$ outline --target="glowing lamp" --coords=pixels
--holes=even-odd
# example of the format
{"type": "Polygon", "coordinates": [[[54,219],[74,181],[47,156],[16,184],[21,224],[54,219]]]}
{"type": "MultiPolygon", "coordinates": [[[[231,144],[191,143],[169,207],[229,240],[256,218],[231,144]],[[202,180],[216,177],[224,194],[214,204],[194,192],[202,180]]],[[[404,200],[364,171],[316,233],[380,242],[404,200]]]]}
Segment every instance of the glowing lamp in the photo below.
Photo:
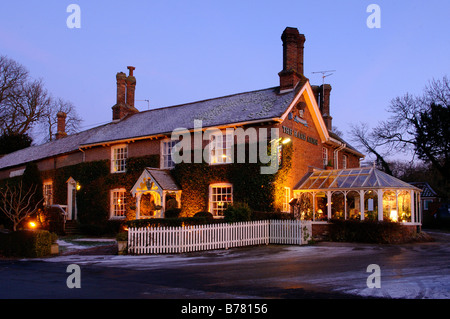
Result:
{"type": "Polygon", "coordinates": [[[390,213],[390,219],[395,222],[399,221],[398,220],[398,215],[397,210],[391,210],[390,213]]]}
{"type": "Polygon", "coordinates": [[[29,221],[29,226],[31,229],[35,229],[37,226],[37,224],[35,222],[31,221],[30,223],[29,221]]]}

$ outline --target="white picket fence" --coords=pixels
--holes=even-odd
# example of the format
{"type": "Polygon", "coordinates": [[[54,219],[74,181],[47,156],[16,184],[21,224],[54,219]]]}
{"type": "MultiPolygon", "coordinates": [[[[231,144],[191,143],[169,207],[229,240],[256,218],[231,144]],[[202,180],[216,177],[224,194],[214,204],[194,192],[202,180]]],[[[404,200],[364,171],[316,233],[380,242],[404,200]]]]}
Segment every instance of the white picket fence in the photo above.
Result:
{"type": "Polygon", "coordinates": [[[178,227],[159,227],[129,228],[128,233],[128,252],[132,254],[149,254],[178,253],[218,249],[266,244],[290,244],[299,245],[306,244],[311,237],[311,222],[296,220],[265,220],[263,221],[258,221],[202,225],[178,227]]]}

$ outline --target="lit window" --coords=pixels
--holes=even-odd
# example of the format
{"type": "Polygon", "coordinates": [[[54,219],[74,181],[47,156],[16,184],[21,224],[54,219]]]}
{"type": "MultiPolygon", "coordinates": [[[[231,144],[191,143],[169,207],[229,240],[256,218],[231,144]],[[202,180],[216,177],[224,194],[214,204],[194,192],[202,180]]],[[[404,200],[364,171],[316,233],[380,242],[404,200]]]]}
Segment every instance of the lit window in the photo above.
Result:
{"type": "Polygon", "coordinates": [[[219,183],[221,184],[214,184],[210,185],[210,211],[213,216],[223,216],[224,212],[229,205],[233,203],[232,184],[219,183]]]}
{"type": "Polygon", "coordinates": [[[126,190],[124,189],[114,189],[110,191],[111,204],[110,207],[110,217],[113,218],[123,218],[125,217],[126,207],[126,200],[125,196],[126,190]]]}
{"type": "Polygon", "coordinates": [[[290,204],[289,206],[290,198],[290,189],[289,187],[285,187],[284,189],[283,200],[283,208],[282,212],[289,213],[290,211],[290,204]]]}
{"type": "Polygon", "coordinates": [[[127,150],[127,145],[119,145],[111,148],[111,173],[121,173],[126,171],[127,150]]]}
{"type": "Polygon", "coordinates": [[[225,133],[227,134],[213,135],[211,137],[211,141],[209,145],[210,147],[210,164],[219,164],[232,163],[232,155],[233,137],[233,133],[225,133]]]}
{"type": "Polygon", "coordinates": [[[53,205],[53,186],[51,181],[49,182],[44,182],[43,187],[44,206],[49,206],[53,205]]]}
{"type": "Polygon", "coordinates": [[[173,160],[173,153],[175,146],[176,145],[178,141],[166,140],[167,141],[162,141],[161,148],[162,159],[161,164],[161,168],[166,169],[171,169],[175,167],[175,164],[173,160]]]}
{"type": "Polygon", "coordinates": [[[328,164],[328,153],[327,148],[324,147],[322,150],[323,165],[325,168],[328,164]]]}

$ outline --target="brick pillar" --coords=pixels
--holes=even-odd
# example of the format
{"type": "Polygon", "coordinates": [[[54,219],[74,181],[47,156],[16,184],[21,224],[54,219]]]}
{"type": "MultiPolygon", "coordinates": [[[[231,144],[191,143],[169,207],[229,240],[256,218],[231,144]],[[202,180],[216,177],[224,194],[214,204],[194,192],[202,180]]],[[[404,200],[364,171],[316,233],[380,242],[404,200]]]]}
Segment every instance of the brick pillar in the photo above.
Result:
{"type": "Polygon", "coordinates": [[[65,113],[61,111],[57,113],[57,132],[55,135],[55,137],[57,140],[66,136],[67,136],[67,133],[65,132],[66,122],[66,113],[65,113]]]}

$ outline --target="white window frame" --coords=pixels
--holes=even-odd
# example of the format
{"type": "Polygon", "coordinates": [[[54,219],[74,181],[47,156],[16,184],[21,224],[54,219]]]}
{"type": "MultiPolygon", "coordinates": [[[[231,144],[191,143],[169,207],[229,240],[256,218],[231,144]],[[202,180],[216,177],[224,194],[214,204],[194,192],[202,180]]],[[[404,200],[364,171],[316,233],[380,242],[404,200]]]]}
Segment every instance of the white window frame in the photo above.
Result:
{"type": "Polygon", "coordinates": [[[122,173],[126,172],[126,163],[128,156],[128,149],[127,144],[119,144],[121,145],[116,145],[111,147],[111,173],[122,173]],[[123,149],[122,153],[117,152],[117,151],[123,149]],[[119,163],[122,160],[123,164],[119,163]]]}
{"type": "Polygon", "coordinates": [[[210,139],[209,148],[209,157],[211,165],[226,164],[233,163],[233,158],[234,136],[234,132],[225,131],[220,134],[212,134],[210,139]]]}
{"type": "Polygon", "coordinates": [[[163,139],[165,140],[161,140],[160,149],[161,156],[160,161],[160,168],[163,169],[172,169],[176,166],[173,160],[173,151],[175,147],[175,146],[179,141],[168,139],[163,139]]]}
{"type": "Polygon", "coordinates": [[[223,213],[225,210],[227,205],[220,205],[220,203],[226,203],[233,204],[233,185],[230,183],[215,183],[209,185],[209,211],[213,216],[215,218],[223,218],[223,213]],[[231,200],[223,201],[223,196],[226,196],[230,194],[231,200]],[[230,188],[230,192],[224,192],[220,191],[220,192],[214,191],[220,189],[222,190],[230,188]],[[220,206],[225,206],[218,209],[213,207],[216,202],[220,206]]]}
{"type": "Polygon", "coordinates": [[[343,165],[342,163],[343,167],[341,168],[345,169],[347,168],[348,158],[348,156],[347,155],[343,155],[343,165]]]}
{"type": "Polygon", "coordinates": [[[328,164],[328,149],[324,147],[322,149],[322,155],[324,169],[328,164]]]}
{"type": "Polygon", "coordinates": [[[53,205],[53,182],[51,181],[47,181],[43,183],[43,188],[44,206],[49,206],[53,205]]]}
{"type": "Polygon", "coordinates": [[[282,212],[286,213],[290,213],[290,203],[289,205],[290,199],[290,195],[291,191],[289,187],[284,187],[283,199],[283,203],[282,212]]]}
{"type": "Polygon", "coordinates": [[[110,219],[124,219],[126,216],[126,189],[124,188],[116,188],[110,190],[110,219]]]}

